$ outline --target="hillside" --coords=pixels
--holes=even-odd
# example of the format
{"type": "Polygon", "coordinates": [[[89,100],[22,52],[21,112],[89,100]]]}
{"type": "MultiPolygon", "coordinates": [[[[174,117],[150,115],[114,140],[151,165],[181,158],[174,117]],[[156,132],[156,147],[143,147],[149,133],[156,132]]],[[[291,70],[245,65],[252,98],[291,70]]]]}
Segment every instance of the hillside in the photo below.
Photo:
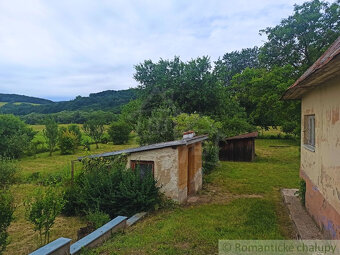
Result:
{"type": "Polygon", "coordinates": [[[125,104],[136,97],[135,89],[129,89],[127,90],[121,90],[119,91],[109,90],[97,93],[93,93],[86,97],[77,96],[75,99],[69,101],[53,102],[49,100],[42,99],[34,101],[23,101],[13,97],[7,97],[12,100],[10,101],[1,100],[0,96],[0,102],[9,102],[3,105],[0,109],[0,113],[20,115],[26,115],[32,113],[43,113],[41,114],[57,113],[63,111],[95,111],[99,110],[106,111],[119,111],[120,106],[125,104]],[[23,102],[20,104],[14,103],[16,102],[23,102]],[[32,105],[32,103],[37,104],[41,105],[32,105]]]}
{"type": "Polygon", "coordinates": [[[0,93],[0,102],[5,103],[21,103],[40,104],[48,104],[53,103],[53,101],[45,99],[35,97],[25,96],[26,95],[8,94],[0,93]]]}

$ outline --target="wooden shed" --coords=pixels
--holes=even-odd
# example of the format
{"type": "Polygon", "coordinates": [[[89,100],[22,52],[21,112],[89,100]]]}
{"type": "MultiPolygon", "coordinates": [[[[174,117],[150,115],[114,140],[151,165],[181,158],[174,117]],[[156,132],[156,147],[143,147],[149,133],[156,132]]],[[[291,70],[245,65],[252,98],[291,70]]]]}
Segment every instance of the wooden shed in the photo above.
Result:
{"type": "Polygon", "coordinates": [[[255,138],[258,136],[258,132],[251,132],[253,133],[249,133],[236,136],[232,137],[226,138],[219,142],[219,159],[222,161],[253,161],[255,157],[255,138]]]}

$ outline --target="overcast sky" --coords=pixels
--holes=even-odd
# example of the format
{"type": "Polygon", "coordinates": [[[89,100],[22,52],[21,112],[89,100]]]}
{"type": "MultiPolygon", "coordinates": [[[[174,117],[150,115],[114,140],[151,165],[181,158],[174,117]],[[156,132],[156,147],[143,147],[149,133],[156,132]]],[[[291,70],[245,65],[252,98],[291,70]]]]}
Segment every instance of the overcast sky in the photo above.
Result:
{"type": "Polygon", "coordinates": [[[170,59],[177,55],[184,61],[208,54],[213,62],[224,53],[248,47],[260,46],[266,38],[258,34],[259,30],[270,26],[274,26],[293,12],[293,5],[304,3],[299,0],[182,0],[175,1],[159,0],[150,1],[81,0],[0,0],[0,93],[14,93],[59,100],[71,99],[78,95],[86,96],[90,93],[111,89],[118,90],[138,86],[133,78],[134,66],[147,58],[156,61],[160,58],[170,59]]]}

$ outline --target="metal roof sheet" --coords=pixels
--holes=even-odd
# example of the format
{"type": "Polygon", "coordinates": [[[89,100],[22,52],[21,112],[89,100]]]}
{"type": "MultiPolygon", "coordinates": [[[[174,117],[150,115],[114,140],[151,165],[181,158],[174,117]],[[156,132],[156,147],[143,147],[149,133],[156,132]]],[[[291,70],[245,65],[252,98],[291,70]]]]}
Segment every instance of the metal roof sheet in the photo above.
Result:
{"type": "Polygon", "coordinates": [[[206,135],[200,135],[202,136],[197,136],[190,138],[179,140],[173,141],[154,144],[139,147],[116,151],[99,154],[96,154],[88,156],[79,157],[78,160],[80,161],[85,158],[91,158],[106,157],[118,155],[122,154],[126,154],[152,150],[159,149],[176,146],[187,145],[206,140],[209,137],[206,135]]]}
{"type": "Polygon", "coordinates": [[[236,136],[226,138],[225,140],[230,140],[241,139],[252,138],[256,138],[258,136],[258,132],[256,131],[254,132],[243,134],[236,136]]]}

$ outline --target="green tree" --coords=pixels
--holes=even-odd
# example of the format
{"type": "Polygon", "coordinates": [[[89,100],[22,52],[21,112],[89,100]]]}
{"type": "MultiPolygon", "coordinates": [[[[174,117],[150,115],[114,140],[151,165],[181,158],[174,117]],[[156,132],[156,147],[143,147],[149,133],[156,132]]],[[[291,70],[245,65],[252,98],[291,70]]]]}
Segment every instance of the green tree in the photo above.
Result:
{"type": "Polygon", "coordinates": [[[94,140],[97,149],[99,148],[98,144],[101,140],[104,132],[104,123],[102,120],[98,119],[91,119],[84,124],[83,127],[84,132],[94,140]]]}
{"type": "Polygon", "coordinates": [[[59,215],[65,204],[65,200],[63,199],[63,195],[59,190],[50,187],[45,190],[41,188],[37,188],[32,196],[29,197],[25,202],[26,212],[26,216],[27,220],[34,224],[34,230],[39,231],[40,241],[41,245],[49,242],[50,232],[51,227],[53,226],[56,218],[59,215]]]}
{"type": "Polygon", "coordinates": [[[82,134],[78,125],[74,124],[70,124],[72,125],[69,125],[67,129],[68,129],[68,131],[73,133],[76,137],[76,145],[79,146],[81,144],[82,134]]]}
{"type": "Polygon", "coordinates": [[[249,68],[259,68],[259,50],[258,46],[253,48],[247,48],[240,51],[233,51],[229,53],[224,54],[223,57],[218,59],[215,64],[214,72],[220,82],[226,86],[230,85],[233,76],[241,72],[248,67],[249,68]]]}
{"type": "Polygon", "coordinates": [[[69,129],[62,127],[59,131],[59,138],[58,138],[60,150],[62,155],[73,154],[74,154],[77,147],[78,142],[78,138],[76,134],[69,130],[69,129]]]}
{"type": "Polygon", "coordinates": [[[129,139],[129,135],[131,131],[129,125],[124,122],[121,121],[117,122],[112,122],[108,130],[108,135],[109,133],[110,138],[114,144],[123,144],[127,143],[129,139]]]}
{"type": "Polygon", "coordinates": [[[219,113],[219,109],[223,104],[223,96],[225,92],[223,85],[216,81],[216,77],[212,72],[212,66],[208,57],[204,57],[191,60],[187,62],[183,62],[176,56],[173,60],[159,60],[158,63],[154,63],[150,60],[147,60],[135,67],[136,71],[134,78],[140,83],[139,88],[139,93],[142,100],[141,114],[145,116],[150,116],[153,110],[164,106],[164,104],[168,106],[172,104],[181,112],[190,113],[197,113],[205,115],[215,115],[219,113]]]}
{"type": "Polygon", "coordinates": [[[43,130],[43,134],[47,142],[48,147],[49,151],[49,155],[52,156],[52,154],[58,142],[58,124],[51,118],[50,118],[46,120],[45,125],[45,129],[43,130]]]}
{"type": "Polygon", "coordinates": [[[0,156],[8,157],[13,158],[17,158],[23,155],[23,154],[29,147],[31,141],[36,133],[23,122],[19,118],[12,115],[0,115],[0,156]]]}
{"type": "Polygon", "coordinates": [[[274,67],[270,72],[265,69],[246,69],[240,74],[234,76],[232,82],[230,89],[238,99],[240,103],[246,110],[248,116],[254,125],[259,126],[265,129],[271,126],[276,126],[283,125],[288,120],[298,122],[299,118],[298,102],[288,102],[280,100],[280,98],[283,93],[294,81],[293,74],[294,76],[293,67],[291,66],[286,66],[282,67],[274,67]]]}
{"type": "Polygon", "coordinates": [[[174,110],[170,108],[159,108],[153,110],[150,117],[148,118],[141,116],[138,121],[136,130],[138,134],[139,138],[139,143],[142,145],[157,143],[169,141],[174,140],[175,136],[174,131],[174,125],[172,117],[174,110]]]}
{"type": "Polygon", "coordinates": [[[140,99],[135,99],[137,100],[132,100],[127,104],[122,107],[122,110],[119,119],[123,122],[127,123],[128,124],[130,129],[134,129],[137,123],[137,121],[141,111],[142,100],[140,99]]]}
{"type": "Polygon", "coordinates": [[[294,66],[298,72],[297,74],[301,73],[314,63],[318,58],[340,34],[340,24],[339,20],[340,14],[340,9],[339,0],[333,3],[317,0],[306,2],[301,5],[295,5],[294,14],[281,21],[280,24],[274,27],[269,27],[260,31],[267,36],[268,40],[261,49],[260,59],[262,64],[267,67],[290,65],[294,66]]]}

